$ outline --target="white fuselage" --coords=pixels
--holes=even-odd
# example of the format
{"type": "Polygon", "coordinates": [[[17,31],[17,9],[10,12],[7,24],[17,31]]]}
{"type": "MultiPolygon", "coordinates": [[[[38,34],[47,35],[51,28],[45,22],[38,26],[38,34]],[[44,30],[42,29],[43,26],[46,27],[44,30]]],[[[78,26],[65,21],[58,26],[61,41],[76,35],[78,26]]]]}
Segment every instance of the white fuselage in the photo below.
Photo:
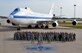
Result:
{"type": "Polygon", "coordinates": [[[8,19],[9,19],[11,23],[24,25],[33,24],[37,24],[37,22],[44,21],[51,21],[53,16],[52,14],[43,14],[32,12],[28,7],[27,9],[23,8],[16,8],[10,15],[8,19]]]}

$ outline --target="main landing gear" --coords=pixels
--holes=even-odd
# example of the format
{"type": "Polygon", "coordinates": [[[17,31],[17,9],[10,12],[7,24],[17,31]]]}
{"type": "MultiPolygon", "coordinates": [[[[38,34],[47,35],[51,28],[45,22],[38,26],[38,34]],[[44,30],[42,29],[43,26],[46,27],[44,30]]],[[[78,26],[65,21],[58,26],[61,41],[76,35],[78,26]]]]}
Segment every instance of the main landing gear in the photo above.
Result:
{"type": "Polygon", "coordinates": [[[46,24],[45,29],[48,29],[50,27],[47,25],[46,24]]]}
{"type": "Polygon", "coordinates": [[[21,27],[17,27],[17,30],[21,30],[21,27]]]}
{"type": "Polygon", "coordinates": [[[39,27],[38,23],[36,26],[35,24],[35,28],[39,28],[39,27]]]}
{"type": "Polygon", "coordinates": [[[44,25],[41,25],[41,28],[44,28],[44,25]]]}
{"type": "MultiPolygon", "coordinates": [[[[50,27],[47,25],[42,25],[44,24],[38,25],[38,24],[33,27],[35,28],[39,28],[44,29],[48,29],[50,27]]],[[[21,27],[19,26],[18,25],[17,30],[21,30],[21,27]]],[[[32,25],[28,25],[27,29],[28,28],[32,28],[32,25]]]]}
{"type": "Polygon", "coordinates": [[[27,28],[32,28],[31,24],[30,26],[29,24],[27,28]]]}
{"type": "Polygon", "coordinates": [[[37,25],[39,24],[35,25],[35,28],[39,28],[44,29],[42,28],[47,29],[50,27],[47,25],[44,26],[43,24],[41,25],[37,25]]]}

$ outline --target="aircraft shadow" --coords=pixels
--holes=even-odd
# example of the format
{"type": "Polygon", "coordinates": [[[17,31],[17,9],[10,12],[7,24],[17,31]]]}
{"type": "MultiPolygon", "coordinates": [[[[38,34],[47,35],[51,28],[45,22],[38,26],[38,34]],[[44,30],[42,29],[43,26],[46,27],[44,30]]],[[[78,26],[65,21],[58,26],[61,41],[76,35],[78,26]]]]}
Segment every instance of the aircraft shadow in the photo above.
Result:
{"type": "MultiPolygon", "coordinates": [[[[11,26],[7,26],[9,27],[4,27],[0,28],[0,31],[17,31],[17,27],[11,26]]],[[[44,27],[43,30],[52,30],[61,29],[68,30],[72,30],[74,28],[66,28],[62,27],[64,28],[60,27],[54,27],[56,28],[51,28],[45,29],[44,27]]],[[[41,29],[43,28],[33,28],[21,27],[21,30],[28,29],[41,29]]]]}
{"type": "Polygon", "coordinates": [[[3,31],[1,32],[6,31],[16,31],[16,28],[8,28],[2,27],[4,28],[0,28],[0,31],[3,31]]]}

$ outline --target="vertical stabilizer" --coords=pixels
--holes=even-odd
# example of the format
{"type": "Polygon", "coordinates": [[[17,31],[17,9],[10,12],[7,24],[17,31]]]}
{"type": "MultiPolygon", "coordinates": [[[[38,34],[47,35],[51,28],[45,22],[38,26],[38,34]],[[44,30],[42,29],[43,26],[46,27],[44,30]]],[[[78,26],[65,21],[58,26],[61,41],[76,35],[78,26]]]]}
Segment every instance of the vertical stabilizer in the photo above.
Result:
{"type": "Polygon", "coordinates": [[[54,4],[52,4],[49,14],[49,15],[53,15],[54,4]]]}

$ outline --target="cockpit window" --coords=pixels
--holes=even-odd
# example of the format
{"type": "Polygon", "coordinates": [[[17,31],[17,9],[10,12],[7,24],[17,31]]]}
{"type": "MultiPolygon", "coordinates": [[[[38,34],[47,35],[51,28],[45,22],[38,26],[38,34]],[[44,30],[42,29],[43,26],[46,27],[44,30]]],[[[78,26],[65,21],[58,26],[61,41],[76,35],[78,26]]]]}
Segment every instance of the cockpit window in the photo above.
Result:
{"type": "Polygon", "coordinates": [[[18,8],[17,8],[13,11],[18,11],[18,8]]]}
{"type": "Polygon", "coordinates": [[[19,8],[17,8],[10,14],[12,15],[16,14],[19,10],[19,8]]]}

